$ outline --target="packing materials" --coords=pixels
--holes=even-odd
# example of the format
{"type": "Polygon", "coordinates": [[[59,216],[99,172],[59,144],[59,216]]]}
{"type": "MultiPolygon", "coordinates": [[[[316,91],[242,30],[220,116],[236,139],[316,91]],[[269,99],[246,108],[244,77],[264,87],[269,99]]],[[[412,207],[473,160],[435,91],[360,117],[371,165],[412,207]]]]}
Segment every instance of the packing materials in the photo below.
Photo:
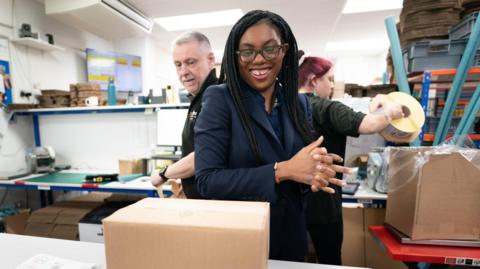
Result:
{"type": "Polygon", "coordinates": [[[133,159],[131,160],[119,160],[119,175],[124,176],[122,175],[142,174],[144,170],[143,166],[144,167],[143,159],[133,159]]]}
{"type": "Polygon", "coordinates": [[[197,268],[221,269],[267,268],[267,261],[269,253],[269,203],[255,202],[217,201],[208,200],[147,198],[119,210],[103,220],[107,264],[107,268],[158,268],[160,263],[162,268],[197,268]]]}
{"type": "Polygon", "coordinates": [[[26,235],[48,237],[73,240],[78,240],[78,224],[79,220],[92,210],[100,205],[102,202],[78,202],[66,201],[64,202],[57,202],[51,206],[42,208],[32,212],[28,218],[24,233],[26,235]]]}
{"type": "Polygon", "coordinates": [[[389,184],[386,218],[385,222],[389,224],[414,240],[427,239],[464,240],[480,240],[480,151],[476,149],[468,149],[451,146],[440,146],[434,147],[406,148],[408,147],[390,148],[389,166],[388,170],[389,184]]]}
{"type": "Polygon", "coordinates": [[[424,123],[425,123],[425,114],[421,106],[417,100],[411,96],[405,93],[401,92],[393,92],[386,95],[390,100],[400,104],[405,116],[402,118],[394,120],[380,133],[386,140],[394,142],[410,142],[414,140],[420,133],[424,123]]]}
{"type": "Polygon", "coordinates": [[[5,228],[5,229],[7,233],[16,234],[23,234],[27,223],[27,220],[30,214],[30,209],[20,209],[17,214],[10,216],[4,218],[5,228]]]}

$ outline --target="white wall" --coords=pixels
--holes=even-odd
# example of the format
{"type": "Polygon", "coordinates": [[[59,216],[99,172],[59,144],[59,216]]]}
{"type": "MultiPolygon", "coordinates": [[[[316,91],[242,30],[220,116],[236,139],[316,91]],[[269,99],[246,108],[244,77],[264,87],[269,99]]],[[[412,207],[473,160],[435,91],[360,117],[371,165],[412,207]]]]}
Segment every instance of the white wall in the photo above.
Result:
{"type": "Polygon", "coordinates": [[[40,116],[40,136],[42,144],[52,146],[56,152],[56,162],[60,164],[70,164],[74,168],[85,170],[103,170],[111,172],[118,172],[118,159],[126,159],[148,157],[151,155],[151,149],[156,145],[156,113],[149,114],[139,113],[128,113],[108,114],[96,114],[56,115],[40,116]]]}
{"type": "Polygon", "coordinates": [[[20,98],[20,91],[29,91],[43,89],[53,89],[68,90],[71,82],[86,82],[86,72],[85,55],[84,51],[86,47],[94,47],[100,50],[105,50],[109,51],[113,50],[113,44],[110,42],[94,35],[71,27],[63,24],[45,15],[43,4],[33,0],[13,0],[13,29],[9,38],[17,38],[19,29],[22,23],[27,23],[31,25],[32,31],[38,33],[40,39],[45,39],[45,33],[51,33],[54,37],[55,44],[65,48],[65,51],[46,52],[20,45],[11,45],[10,48],[12,75],[12,83],[14,88],[13,99],[15,103],[29,103],[33,101],[24,98],[20,98]]]}
{"type": "Polygon", "coordinates": [[[335,80],[339,81],[343,81],[346,83],[353,83],[361,85],[368,85],[373,84],[374,80],[381,79],[383,74],[386,70],[386,52],[381,54],[371,55],[352,55],[340,56],[333,59],[335,80]]]}
{"type": "Polygon", "coordinates": [[[148,37],[138,37],[116,41],[114,44],[115,51],[121,53],[126,53],[136,55],[142,57],[142,95],[148,95],[149,89],[153,89],[155,95],[161,95],[161,89],[166,87],[167,85],[171,85],[177,88],[181,86],[177,78],[172,58],[170,49],[166,49],[167,46],[161,46],[153,39],[147,36],[148,37]]]}
{"type": "MultiPolygon", "coordinates": [[[[175,81],[168,75],[164,76],[164,71],[174,74],[175,70],[171,61],[165,59],[169,53],[157,50],[155,43],[150,38],[130,39],[113,42],[61,23],[45,15],[43,3],[33,0],[0,0],[0,37],[15,38],[21,23],[31,23],[33,32],[46,33],[53,33],[56,45],[64,47],[66,51],[54,52],[43,52],[21,46],[10,44],[9,58],[11,67],[14,103],[25,103],[33,101],[19,98],[20,90],[32,91],[34,87],[42,89],[58,89],[69,90],[69,83],[86,82],[85,48],[92,48],[102,51],[114,51],[143,56],[143,79],[144,91],[150,88],[160,88],[175,81]],[[14,11],[12,16],[12,6],[14,11]]],[[[106,114],[60,115],[40,116],[41,145],[52,145],[56,152],[57,164],[70,164],[76,168],[114,171],[118,170],[118,159],[148,156],[152,147],[156,142],[156,114],[130,113],[106,114]]],[[[9,115],[0,109],[0,171],[14,171],[25,167],[25,149],[34,145],[32,119],[28,116],[17,116],[14,122],[8,120],[9,115]]],[[[22,200],[24,190],[10,189],[6,201],[22,200]]],[[[0,199],[5,192],[0,188],[0,199]]]]}

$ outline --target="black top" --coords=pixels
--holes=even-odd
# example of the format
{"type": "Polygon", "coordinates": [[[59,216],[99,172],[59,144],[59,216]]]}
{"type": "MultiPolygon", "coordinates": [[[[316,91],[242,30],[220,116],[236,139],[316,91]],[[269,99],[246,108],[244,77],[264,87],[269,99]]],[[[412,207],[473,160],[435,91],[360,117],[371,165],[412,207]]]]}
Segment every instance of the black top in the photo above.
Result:
{"type": "MultiPolygon", "coordinates": [[[[323,134],[324,138],[323,146],[327,148],[328,152],[337,154],[344,158],[345,152],[346,136],[359,137],[358,129],[365,115],[364,113],[354,111],[349,107],[339,102],[320,98],[315,96],[309,95],[310,102],[312,107],[313,125],[317,137],[323,134]]],[[[329,186],[335,189],[335,194],[326,193],[322,191],[309,193],[307,197],[306,216],[307,224],[321,224],[334,223],[340,221],[342,217],[341,212],[341,198],[342,192],[341,187],[334,185],[329,186]]],[[[343,174],[337,174],[336,177],[341,179],[343,174]]]]}
{"type": "MultiPolygon", "coordinates": [[[[202,97],[204,92],[207,87],[213,85],[217,83],[217,79],[215,69],[211,70],[211,71],[202,85],[197,95],[190,97],[193,97],[190,104],[187,117],[184,126],[182,134],[182,158],[194,151],[194,126],[196,122],[197,117],[201,110],[202,97]]],[[[194,199],[198,199],[202,198],[202,197],[197,190],[196,186],[195,177],[188,178],[182,179],[182,183],[183,189],[187,198],[194,199]]]]}

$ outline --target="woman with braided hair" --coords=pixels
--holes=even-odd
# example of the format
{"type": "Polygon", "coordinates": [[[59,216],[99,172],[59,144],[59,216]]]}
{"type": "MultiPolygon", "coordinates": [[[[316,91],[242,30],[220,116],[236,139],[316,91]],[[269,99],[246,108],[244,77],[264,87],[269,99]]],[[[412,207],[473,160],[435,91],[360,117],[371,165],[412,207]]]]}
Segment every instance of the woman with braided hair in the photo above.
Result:
{"type": "Polygon", "coordinates": [[[342,181],[334,178],[336,172],[348,172],[346,168],[334,165],[333,161],[340,157],[329,155],[324,148],[319,147],[324,138],[315,139],[312,134],[310,108],[307,97],[298,95],[298,54],[296,40],[289,26],[281,16],[268,11],[253,10],[247,13],[233,26],[226,43],[219,85],[209,87],[203,96],[202,109],[195,126],[195,166],[197,187],[202,196],[211,199],[254,201],[270,201],[270,259],[303,261],[307,248],[306,228],[304,214],[303,195],[309,191],[320,191],[333,192],[333,188],[327,187],[328,183],[343,185],[342,181]]]}

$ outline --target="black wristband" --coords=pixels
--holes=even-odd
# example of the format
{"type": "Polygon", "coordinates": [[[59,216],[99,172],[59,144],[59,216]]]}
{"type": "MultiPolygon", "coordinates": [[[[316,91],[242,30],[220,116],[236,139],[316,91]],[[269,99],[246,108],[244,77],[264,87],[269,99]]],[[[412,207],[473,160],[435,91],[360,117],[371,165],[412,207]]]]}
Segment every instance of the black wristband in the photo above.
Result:
{"type": "Polygon", "coordinates": [[[165,176],[165,174],[167,170],[168,166],[166,166],[159,171],[159,175],[161,178],[163,182],[167,181],[169,178],[165,176]]]}

